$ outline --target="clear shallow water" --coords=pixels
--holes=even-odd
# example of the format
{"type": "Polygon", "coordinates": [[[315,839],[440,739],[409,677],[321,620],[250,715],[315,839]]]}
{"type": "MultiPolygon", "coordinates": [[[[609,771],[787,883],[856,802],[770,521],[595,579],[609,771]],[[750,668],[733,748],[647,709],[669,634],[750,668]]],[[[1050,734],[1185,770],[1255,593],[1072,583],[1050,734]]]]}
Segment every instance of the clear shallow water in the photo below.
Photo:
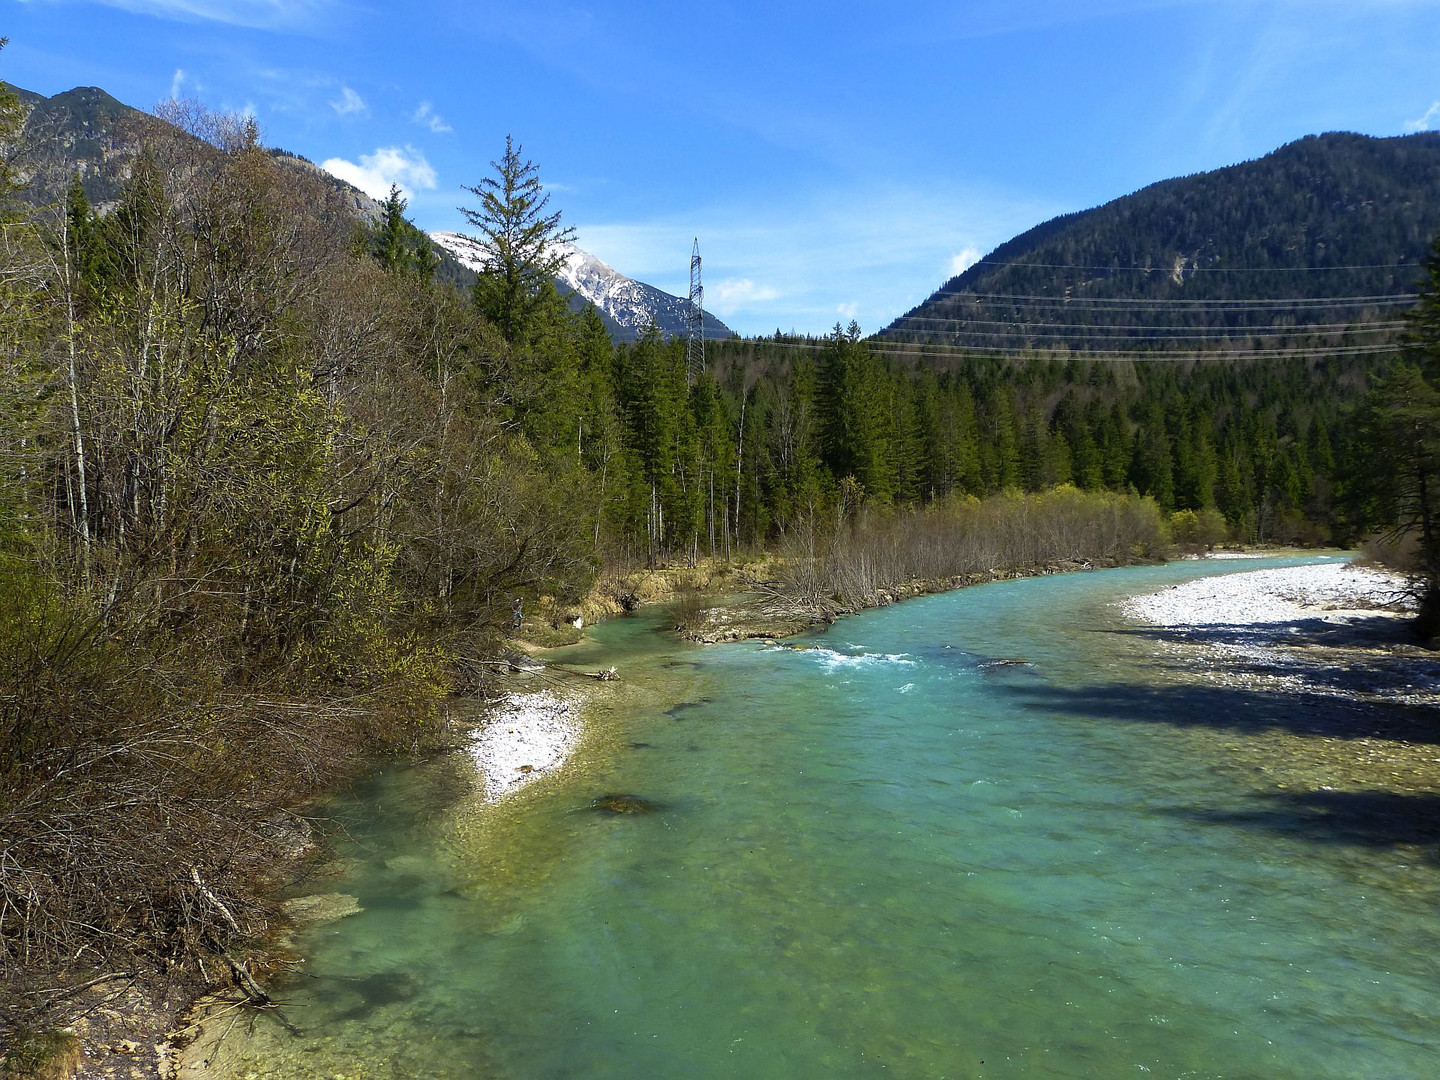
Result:
{"type": "Polygon", "coordinates": [[[1440,1048],[1439,869],[1382,842],[1358,843],[1285,811],[1222,751],[1242,736],[1226,718],[1249,703],[1151,692],[1172,682],[1143,638],[1115,633],[1114,598],[1205,573],[1254,569],[1267,563],[1185,564],[1004,583],[922,599],[850,619],[794,648],[750,644],[699,649],[676,645],[642,618],[607,624],[572,662],[581,668],[608,651],[627,684],[597,710],[596,733],[568,781],[549,784],[498,811],[482,812],[461,763],[446,761],[381,774],[337,813],[348,828],[348,871],[323,886],[357,894],[363,913],[306,932],[307,972],[284,992],[298,1037],[263,1018],[246,1042],[229,1041],[237,1072],[271,1076],[546,1078],[915,1077],[1433,1077],[1440,1048]],[[638,793],[662,805],[652,816],[603,817],[588,809],[589,798],[611,790],[638,793]]]}

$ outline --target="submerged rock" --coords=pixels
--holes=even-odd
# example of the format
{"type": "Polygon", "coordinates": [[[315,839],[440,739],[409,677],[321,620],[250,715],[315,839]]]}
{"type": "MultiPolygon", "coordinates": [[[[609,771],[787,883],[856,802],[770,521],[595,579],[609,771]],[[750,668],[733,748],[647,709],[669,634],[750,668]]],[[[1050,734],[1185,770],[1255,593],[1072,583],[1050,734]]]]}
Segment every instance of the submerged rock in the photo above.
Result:
{"type": "Polygon", "coordinates": [[[419,984],[415,978],[403,972],[382,972],[354,979],[353,984],[368,1005],[377,1007],[410,1000],[416,996],[419,990],[419,984]]]}
{"type": "Polygon", "coordinates": [[[282,909],[287,918],[296,923],[332,921],[359,913],[362,909],[356,897],[349,894],[334,892],[299,897],[283,902],[282,909]]]}
{"type": "Polygon", "coordinates": [[[620,793],[612,793],[599,796],[591,801],[590,808],[598,812],[617,815],[636,815],[653,813],[660,809],[659,804],[637,795],[620,793]]]}

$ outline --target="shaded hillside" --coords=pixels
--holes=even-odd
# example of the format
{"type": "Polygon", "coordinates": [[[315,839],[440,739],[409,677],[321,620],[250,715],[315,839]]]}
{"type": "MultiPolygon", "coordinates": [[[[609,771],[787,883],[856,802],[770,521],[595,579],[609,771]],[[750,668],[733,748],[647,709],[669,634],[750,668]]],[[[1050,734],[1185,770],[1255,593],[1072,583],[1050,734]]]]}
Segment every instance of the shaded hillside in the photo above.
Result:
{"type": "Polygon", "coordinates": [[[20,195],[36,205],[57,200],[70,184],[76,172],[80,173],[88,201],[94,206],[107,207],[115,202],[131,171],[135,146],[148,115],[124,104],[98,87],[78,87],[47,98],[29,91],[15,90],[28,112],[20,144],[10,156],[24,185],[20,195]]]}
{"type": "Polygon", "coordinates": [[[931,343],[962,351],[1073,350],[1110,353],[1210,351],[1273,353],[1303,344],[1359,355],[1381,348],[1419,279],[1419,264],[1440,224],[1440,132],[1381,139],[1349,133],[1304,137],[1252,162],[1158,183],[1099,207],[1050,220],[1006,243],[880,333],[886,341],[931,343]]]}

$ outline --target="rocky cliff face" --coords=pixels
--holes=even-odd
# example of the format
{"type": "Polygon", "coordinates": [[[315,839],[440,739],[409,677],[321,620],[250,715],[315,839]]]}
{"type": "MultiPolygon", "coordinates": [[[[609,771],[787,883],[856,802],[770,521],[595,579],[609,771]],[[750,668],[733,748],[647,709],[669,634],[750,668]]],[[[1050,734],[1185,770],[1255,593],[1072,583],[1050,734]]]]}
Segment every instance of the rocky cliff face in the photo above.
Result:
{"type": "Polygon", "coordinates": [[[22,195],[36,205],[56,200],[68,188],[76,172],[80,173],[90,203],[103,211],[114,203],[130,173],[142,127],[152,119],[96,87],[78,87],[49,98],[23,90],[15,91],[29,112],[20,145],[13,149],[13,161],[25,186],[22,195]]]}

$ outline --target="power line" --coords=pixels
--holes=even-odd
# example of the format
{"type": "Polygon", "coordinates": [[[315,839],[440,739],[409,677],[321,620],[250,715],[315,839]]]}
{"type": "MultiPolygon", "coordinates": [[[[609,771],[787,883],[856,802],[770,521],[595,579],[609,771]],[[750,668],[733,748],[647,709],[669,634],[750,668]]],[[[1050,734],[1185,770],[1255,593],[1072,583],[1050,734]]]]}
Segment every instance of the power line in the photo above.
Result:
{"type": "Polygon", "coordinates": [[[1111,272],[1162,273],[1166,274],[1221,273],[1243,274],[1346,271],[1380,269],[1417,269],[1424,264],[1411,262],[1403,263],[1361,264],[1315,267],[1271,267],[1255,268],[1233,267],[1190,267],[1138,266],[1120,267],[1101,265],[1058,264],[1025,262],[1014,260],[998,260],[980,259],[970,266],[993,266],[1011,268],[1069,269],[1083,271],[1111,272]]]}
{"type": "MultiPolygon", "coordinates": [[[[1293,348],[1266,350],[1217,350],[1182,352],[1163,351],[1145,352],[1091,352],[1071,349],[1062,353],[1053,349],[998,346],[966,346],[927,342],[908,343],[872,338],[863,342],[870,350],[888,355],[909,354],[921,359],[928,357],[1054,359],[1058,358],[1097,363],[1114,362],[1161,363],[1203,361],[1235,361],[1370,356],[1398,352],[1400,347],[1392,343],[1348,346],[1301,346],[1293,348]]],[[[753,342],[756,347],[812,351],[822,350],[834,343],[827,338],[801,342],[764,339],[753,342]]]]}
{"type": "Polygon", "coordinates": [[[999,355],[1035,358],[1054,358],[1059,357],[1098,362],[1168,362],[1222,360],[1278,360],[1282,359],[1377,355],[1399,351],[1397,346],[1391,343],[1373,345],[1300,347],[1288,349],[1258,350],[1215,350],[1184,352],[1159,351],[1151,352],[1089,352],[1071,349],[1059,354],[1054,349],[1032,348],[918,344],[882,342],[871,342],[872,349],[888,354],[917,353],[922,356],[935,354],[976,357],[999,355]]]}
{"type": "MultiPolygon", "coordinates": [[[[1216,326],[1212,327],[1181,325],[1070,323],[930,317],[908,317],[907,321],[939,324],[958,328],[950,332],[967,334],[984,332],[959,329],[970,326],[998,326],[1010,328],[1010,333],[998,336],[1012,336],[1037,328],[1101,333],[1140,330],[1169,331],[1214,331],[1210,336],[1218,338],[1238,336],[1283,336],[1300,333],[1354,333],[1391,332],[1403,329],[1409,324],[1402,322],[1379,322],[1366,324],[1346,323],[1305,323],[1288,326],[1269,324],[1254,326],[1216,326]]],[[[937,330],[925,332],[942,333],[947,331],[937,330]]],[[[1056,333],[1041,336],[1061,336],[1056,333]]]]}
{"type": "MultiPolygon", "coordinates": [[[[1221,308],[1228,310],[1274,310],[1290,308],[1380,306],[1408,303],[1418,300],[1419,293],[1337,297],[1324,297],[1268,300],[1260,299],[1153,299],[1051,296],[1020,294],[994,294],[942,289],[932,293],[926,302],[949,297],[975,300],[992,300],[1085,310],[1085,305],[1122,308],[1128,306],[1142,309],[1167,307],[1204,309],[1221,308]]],[[[901,316],[902,320],[913,316],[901,316]]]]}
{"type": "MultiPolygon", "coordinates": [[[[1288,328],[1281,332],[1265,333],[1249,331],[1230,333],[1198,334],[1163,336],[1123,333],[1124,327],[1101,327],[1096,329],[1113,333],[1098,336],[1105,338],[1100,344],[1131,342],[1162,345],[1177,342],[1241,343],[1253,339],[1276,338],[1303,338],[1319,336],[1342,336],[1348,333],[1368,334],[1391,331],[1373,330],[1358,328],[1353,331],[1334,331],[1327,335],[1315,335],[1306,328],[1288,328]]],[[[1073,341],[1082,344],[1086,336],[1053,331],[1032,333],[1021,326],[1012,331],[951,331],[938,335],[945,339],[969,338],[1010,340],[1017,339],[1055,339],[1061,343],[1073,341]]],[[[896,344],[924,345],[925,341],[896,341],[896,344]]],[[[879,339],[889,344],[892,339],[879,339]]]]}

